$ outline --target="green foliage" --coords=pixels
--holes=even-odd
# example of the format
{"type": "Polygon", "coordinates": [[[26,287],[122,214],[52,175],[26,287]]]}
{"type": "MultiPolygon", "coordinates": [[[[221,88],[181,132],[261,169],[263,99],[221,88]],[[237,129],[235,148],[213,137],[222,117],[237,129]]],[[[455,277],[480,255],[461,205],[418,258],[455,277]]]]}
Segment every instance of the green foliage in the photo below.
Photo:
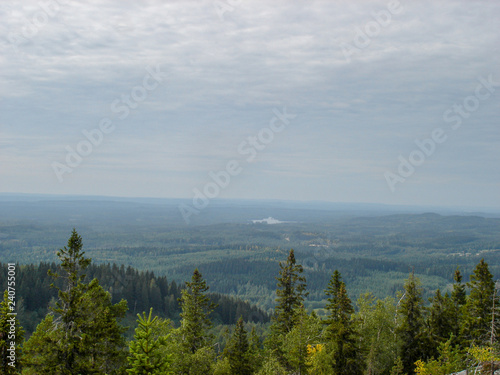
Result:
{"type": "Polygon", "coordinates": [[[409,374],[413,373],[415,366],[415,362],[420,359],[425,359],[425,350],[424,325],[422,290],[419,279],[415,277],[414,273],[411,273],[404,286],[405,292],[404,297],[401,301],[398,312],[401,318],[401,323],[398,329],[398,335],[401,343],[400,356],[402,360],[404,372],[409,374]]]}
{"type": "Polygon", "coordinates": [[[303,307],[304,297],[307,295],[306,290],[306,281],[305,277],[300,275],[303,273],[303,267],[299,264],[297,264],[295,259],[294,250],[292,249],[289,254],[286,263],[280,263],[279,277],[277,277],[276,301],[275,314],[273,317],[273,329],[278,333],[285,335],[293,328],[296,322],[298,311],[303,307]]]}
{"type": "Polygon", "coordinates": [[[2,301],[0,303],[0,373],[6,375],[17,374],[21,368],[21,364],[22,358],[21,353],[21,348],[24,338],[24,331],[19,322],[16,315],[11,315],[12,313],[10,306],[15,306],[10,298],[7,290],[5,290],[2,301]]]}
{"type": "Polygon", "coordinates": [[[398,356],[395,361],[390,373],[390,375],[407,375],[404,373],[404,369],[403,360],[402,362],[401,357],[398,356]]]}
{"type": "Polygon", "coordinates": [[[283,348],[287,362],[294,371],[301,374],[306,373],[308,357],[309,357],[308,346],[320,343],[322,340],[323,323],[314,315],[308,315],[302,307],[298,313],[297,323],[285,337],[284,341],[283,348]]]}
{"type": "Polygon", "coordinates": [[[308,347],[308,361],[307,359],[308,370],[307,374],[314,375],[332,375],[332,367],[334,367],[334,363],[332,361],[332,357],[330,353],[324,344],[318,344],[314,346],[310,345],[308,347]]]}
{"type": "Polygon", "coordinates": [[[493,276],[489,270],[488,264],[482,258],[474,270],[470,278],[468,285],[470,289],[470,294],[465,305],[464,321],[462,328],[462,335],[470,342],[481,343],[489,341],[490,337],[491,320],[492,316],[494,300],[496,305],[499,306],[498,298],[495,294],[495,283],[493,280],[493,276]]]}
{"type": "Polygon", "coordinates": [[[162,349],[166,347],[167,337],[162,335],[161,328],[158,324],[159,322],[158,316],[152,317],[153,308],[151,308],[148,317],[144,311],[142,316],[138,314],[138,326],[135,330],[134,340],[129,343],[129,349],[128,360],[130,367],[126,372],[130,374],[141,375],[151,375],[174,374],[168,370],[171,362],[171,356],[164,353],[162,349]]]}
{"type": "MultiPolygon", "coordinates": [[[[65,289],[59,289],[58,293],[59,299],[53,309],[54,317],[50,315],[38,326],[35,332],[25,345],[25,365],[37,372],[50,374],[53,370],[61,374],[103,374],[116,374],[120,373],[125,363],[125,341],[123,335],[126,329],[119,325],[118,320],[124,318],[127,308],[126,300],[116,304],[111,304],[111,295],[102,288],[96,279],[87,284],[83,282],[84,277],[82,273],[91,261],[83,256],[81,238],[74,229],[68,242],[68,246],[58,252],[65,273],[63,277],[66,283],[65,289]]],[[[60,275],[53,274],[57,279],[60,275]]]]}
{"type": "Polygon", "coordinates": [[[232,336],[224,352],[229,361],[231,371],[233,375],[250,375],[253,371],[251,364],[249,349],[250,349],[246,331],[244,325],[243,319],[241,317],[237,323],[232,336]]]}
{"type": "Polygon", "coordinates": [[[220,358],[214,366],[213,375],[230,375],[234,374],[232,372],[230,363],[228,357],[223,357],[225,358],[220,358]]]}
{"type": "Polygon", "coordinates": [[[360,340],[363,344],[363,350],[366,354],[366,361],[367,373],[372,375],[387,374],[394,364],[394,359],[397,352],[397,348],[394,334],[396,327],[396,323],[394,319],[396,312],[396,305],[394,299],[389,297],[383,300],[377,300],[372,294],[366,293],[357,300],[358,310],[355,320],[359,321],[358,332],[360,336],[360,340]]]}
{"type": "Polygon", "coordinates": [[[29,375],[42,374],[50,375],[63,374],[64,369],[59,357],[59,351],[60,341],[63,340],[62,331],[55,329],[53,314],[48,314],[37,327],[35,331],[30,338],[26,342],[24,346],[24,366],[23,374],[29,375]]]}
{"type": "Polygon", "coordinates": [[[416,369],[415,371],[417,375],[445,375],[461,371],[467,367],[464,354],[458,347],[453,347],[452,344],[453,338],[450,339],[440,344],[438,349],[439,355],[438,360],[432,359],[426,362],[420,360],[416,361],[416,369]]]}
{"type": "Polygon", "coordinates": [[[264,362],[261,368],[257,373],[257,375],[287,375],[287,373],[285,369],[281,364],[276,357],[272,356],[269,356],[264,362]]]}
{"type": "Polygon", "coordinates": [[[336,375],[347,374],[351,375],[362,374],[363,370],[363,363],[360,346],[357,337],[351,316],[354,312],[351,300],[348,296],[346,290],[345,285],[341,278],[340,272],[337,269],[332,276],[325,293],[328,296],[326,308],[327,312],[327,327],[325,336],[327,341],[327,348],[331,354],[333,363],[332,374],[336,375]]]}
{"type": "Polygon", "coordinates": [[[279,262],[280,270],[277,278],[276,300],[277,304],[272,319],[271,332],[266,343],[266,347],[274,353],[284,367],[290,367],[286,360],[283,345],[285,341],[285,337],[294,327],[297,324],[299,313],[303,307],[304,298],[307,294],[306,289],[306,281],[305,277],[300,275],[303,273],[303,267],[295,261],[294,249],[291,249],[288,256],[286,263],[279,262]]]}
{"type": "Polygon", "coordinates": [[[181,322],[182,344],[185,350],[193,354],[199,349],[211,343],[211,337],[207,334],[207,330],[212,326],[209,316],[215,306],[205,294],[209,288],[198,269],[194,270],[191,282],[186,282],[186,288],[182,292],[182,296],[180,300],[182,311],[180,315],[182,319],[181,322]]]}
{"type": "Polygon", "coordinates": [[[430,299],[431,305],[429,309],[426,325],[426,334],[429,346],[426,351],[428,355],[435,356],[437,355],[437,349],[439,345],[447,341],[450,337],[454,335],[457,329],[456,308],[452,299],[447,293],[443,296],[438,288],[433,299],[430,299]]]}
{"type": "Polygon", "coordinates": [[[189,355],[186,359],[189,366],[189,371],[185,374],[190,375],[204,375],[211,374],[215,365],[215,354],[214,350],[210,347],[203,347],[199,349],[193,354],[189,355]]]}

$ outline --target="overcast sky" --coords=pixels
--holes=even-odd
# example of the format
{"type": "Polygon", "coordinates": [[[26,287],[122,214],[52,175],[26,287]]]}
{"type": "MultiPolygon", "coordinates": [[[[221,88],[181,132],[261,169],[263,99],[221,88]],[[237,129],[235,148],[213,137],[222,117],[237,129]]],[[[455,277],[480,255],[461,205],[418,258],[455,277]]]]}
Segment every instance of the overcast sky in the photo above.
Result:
{"type": "Polygon", "coordinates": [[[400,204],[500,207],[500,83],[500,61],[500,2],[496,1],[280,1],[241,0],[201,1],[55,1],[0,1],[0,192],[9,192],[193,198],[195,189],[222,198],[314,200],[400,204]],[[223,176],[216,190],[210,172],[223,176]],[[286,111],[284,121],[276,117],[286,111]]]}

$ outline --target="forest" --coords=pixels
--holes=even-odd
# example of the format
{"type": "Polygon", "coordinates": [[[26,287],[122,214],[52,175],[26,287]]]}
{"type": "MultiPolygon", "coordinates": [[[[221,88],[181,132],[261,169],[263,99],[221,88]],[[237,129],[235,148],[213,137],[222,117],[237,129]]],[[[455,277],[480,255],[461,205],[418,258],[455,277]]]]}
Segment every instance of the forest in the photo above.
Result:
{"type": "MultiPolygon", "coordinates": [[[[275,301],[275,276],[279,269],[279,262],[287,257],[289,249],[293,248],[308,280],[308,298],[303,303],[323,318],[326,299],[323,291],[335,269],[341,272],[350,296],[356,301],[363,293],[372,292],[376,298],[395,297],[412,270],[421,281],[425,301],[438,289],[450,292],[455,268],[459,265],[466,283],[477,262],[484,258],[496,279],[500,276],[500,215],[441,211],[437,214],[414,208],[404,211],[397,207],[279,202],[215,201],[188,225],[178,216],[178,201],[105,198],[47,198],[33,197],[3,198],[0,193],[0,260],[4,263],[13,262],[25,265],[51,264],[58,261],[56,251],[66,240],[73,227],[85,238],[86,255],[92,258],[92,266],[115,265],[152,273],[180,285],[190,278],[194,269],[198,268],[214,293],[224,294],[250,302],[269,314],[273,312],[275,301]],[[253,224],[252,220],[270,217],[278,218],[282,223],[274,225],[253,224]]],[[[136,301],[127,298],[133,311],[136,301]]]]}
{"type": "Polygon", "coordinates": [[[309,283],[293,249],[280,261],[275,280],[275,303],[270,321],[266,322],[266,315],[248,305],[209,295],[209,286],[199,270],[194,268],[191,278],[180,288],[163,278],[114,265],[94,267],[84,251],[82,238],[74,228],[66,245],[57,252],[58,264],[43,264],[24,268],[22,277],[35,276],[30,282],[40,281],[33,295],[21,295],[28,290],[16,289],[16,265],[8,264],[4,285],[8,285],[0,306],[0,333],[1,371],[5,374],[253,374],[261,375],[321,374],[420,374],[444,375],[468,369],[473,373],[492,374],[500,365],[500,350],[498,343],[500,309],[497,286],[487,263],[483,258],[476,264],[466,283],[459,267],[454,270],[451,291],[445,292],[437,289],[426,303],[420,280],[413,271],[409,273],[402,288],[396,295],[380,299],[369,293],[361,294],[354,304],[350,298],[341,272],[335,269],[323,290],[325,300],[324,317],[306,307],[309,283]],[[28,311],[28,306],[44,316],[32,333],[25,330],[16,314],[28,311]],[[135,300],[130,285],[125,282],[128,276],[141,291],[143,300],[131,307],[125,297],[135,300]],[[132,333],[128,335],[124,320],[131,309],[135,316],[132,333]],[[217,304],[226,306],[226,311],[236,308],[233,314],[217,310],[217,304]],[[179,305],[167,304],[177,296],[179,305]],[[47,277],[38,279],[40,272],[47,272],[47,277]],[[177,320],[172,314],[178,312],[177,320]]]}

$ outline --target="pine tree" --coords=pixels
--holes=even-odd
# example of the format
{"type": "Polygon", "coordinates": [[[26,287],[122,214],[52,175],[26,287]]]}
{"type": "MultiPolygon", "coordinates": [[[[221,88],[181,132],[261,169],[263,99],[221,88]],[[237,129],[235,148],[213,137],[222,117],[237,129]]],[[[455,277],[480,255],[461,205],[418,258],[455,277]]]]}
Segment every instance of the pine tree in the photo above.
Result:
{"type": "Polygon", "coordinates": [[[134,340],[129,343],[129,354],[127,359],[131,369],[127,369],[127,373],[137,375],[163,375],[174,374],[169,369],[171,360],[170,356],[166,356],[162,350],[166,347],[167,337],[162,335],[158,325],[159,321],[158,316],[152,317],[153,308],[151,308],[148,317],[144,311],[143,315],[137,314],[138,318],[137,322],[138,326],[135,330],[134,340]]]}
{"type": "Polygon", "coordinates": [[[24,330],[20,325],[17,317],[10,306],[14,307],[10,298],[7,290],[5,290],[3,300],[0,304],[0,373],[5,375],[16,374],[20,373],[21,363],[21,349],[20,347],[24,339],[24,330]]]}
{"type": "Polygon", "coordinates": [[[241,316],[237,322],[237,323],[232,336],[227,346],[224,351],[229,361],[232,375],[249,375],[253,373],[251,365],[251,362],[249,350],[250,348],[247,333],[244,327],[244,322],[241,316]]]}
{"type": "Polygon", "coordinates": [[[401,317],[401,325],[397,328],[401,342],[401,351],[400,355],[403,365],[404,372],[410,374],[414,372],[415,362],[420,359],[425,359],[424,334],[424,325],[422,292],[419,279],[415,277],[413,271],[404,284],[405,292],[398,312],[401,317]]]}
{"type": "MultiPolygon", "coordinates": [[[[487,263],[482,258],[475,268],[468,284],[470,289],[470,293],[465,306],[464,322],[462,326],[462,332],[466,340],[481,343],[489,341],[490,335],[491,319],[495,293],[495,284],[487,263]]],[[[499,306],[498,299],[495,304],[499,306]]]]}
{"type": "Polygon", "coordinates": [[[198,269],[195,269],[192,277],[191,282],[186,282],[186,288],[182,291],[182,295],[179,300],[181,304],[182,312],[180,315],[182,319],[181,324],[182,344],[186,351],[194,354],[197,350],[210,343],[211,339],[206,332],[212,325],[208,315],[215,309],[216,305],[211,302],[209,297],[205,294],[209,288],[198,269]]]}
{"type": "Polygon", "coordinates": [[[354,375],[363,373],[363,362],[359,345],[356,339],[356,334],[351,317],[354,311],[351,301],[347,294],[346,288],[339,271],[335,270],[324,293],[328,296],[326,308],[328,316],[326,321],[327,325],[326,333],[327,345],[327,350],[331,353],[333,370],[332,374],[337,375],[343,374],[354,375]]]}
{"type": "Polygon", "coordinates": [[[65,290],[58,289],[58,301],[52,311],[53,316],[49,315],[40,323],[35,332],[25,345],[25,354],[26,366],[36,373],[53,374],[100,374],[104,373],[111,374],[119,373],[125,362],[125,341],[123,335],[126,329],[120,326],[118,321],[124,317],[127,310],[127,303],[123,300],[117,304],[111,304],[111,295],[102,288],[96,278],[87,284],[83,282],[85,277],[83,272],[88,266],[91,260],[84,257],[81,238],[74,229],[67,246],[60,250],[57,254],[61,261],[61,267],[64,272],[63,276],[49,272],[54,278],[62,277],[65,281],[65,290]]]}

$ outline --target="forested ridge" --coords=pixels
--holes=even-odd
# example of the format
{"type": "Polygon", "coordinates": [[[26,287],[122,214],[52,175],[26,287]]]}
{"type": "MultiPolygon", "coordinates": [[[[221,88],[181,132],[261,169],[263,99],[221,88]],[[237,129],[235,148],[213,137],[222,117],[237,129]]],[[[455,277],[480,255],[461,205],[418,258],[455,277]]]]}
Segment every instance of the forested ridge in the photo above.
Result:
{"type": "Polygon", "coordinates": [[[324,287],[325,316],[321,317],[304,307],[308,296],[304,267],[297,261],[293,250],[279,263],[274,311],[270,323],[262,325],[266,316],[248,304],[209,294],[209,286],[199,270],[195,268],[190,281],[181,287],[151,273],[113,265],[93,265],[85,255],[82,239],[74,229],[66,246],[58,251],[59,264],[43,264],[19,267],[16,281],[19,318],[26,313],[41,315],[42,320],[31,335],[26,335],[20,319],[12,320],[10,305],[13,298],[6,290],[0,308],[0,332],[1,374],[178,374],[251,375],[332,374],[443,375],[466,369],[490,375],[500,366],[500,348],[497,341],[499,330],[500,304],[494,279],[484,258],[476,265],[466,284],[458,266],[453,275],[454,283],[449,291],[436,290],[427,304],[424,300],[420,279],[411,271],[398,296],[379,299],[368,293],[361,295],[355,304],[350,300],[342,274],[336,269],[324,287]],[[133,337],[127,338],[124,324],[127,314],[136,314],[133,337]],[[222,333],[222,341],[216,338],[214,327],[227,322],[236,323],[222,333]],[[29,291],[28,283],[33,283],[35,287],[29,291]],[[135,302],[132,307],[125,297],[135,302]]]}
{"type": "MultiPolygon", "coordinates": [[[[178,322],[181,310],[179,302],[183,286],[178,284],[174,281],[169,282],[165,276],[156,276],[153,272],[145,271],[139,271],[131,267],[103,264],[98,265],[90,264],[85,271],[87,283],[96,277],[102,287],[111,294],[112,302],[116,303],[123,299],[128,302],[128,314],[135,319],[137,312],[148,311],[151,306],[159,316],[178,322]]],[[[43,262],[37,265],[24,265],[16,267],[16,292],[18,296],[18,309],[20,313],[20,320],[27,333],[31,334],[48,311],[49,304],[57,298],[58,293],[56,288],[49,287],[53,284],[61,289],[64,285],[64,280],[51,277],[48,273],[49,269],[59,274],[62,270],[60,264],[43,262]]],[[[242,300],[217,293],[209,293],[210,299],[218,306],[212,314],[212,319],[218,324],[235,324],[241,315],[247,321],[260,322],[264,323],[270,320],[269,314],[242,300]]],[[[0,263],[0,267],[3,271],[0,275],[0,285],[7,285],[7,264],[0,263]]]]}

